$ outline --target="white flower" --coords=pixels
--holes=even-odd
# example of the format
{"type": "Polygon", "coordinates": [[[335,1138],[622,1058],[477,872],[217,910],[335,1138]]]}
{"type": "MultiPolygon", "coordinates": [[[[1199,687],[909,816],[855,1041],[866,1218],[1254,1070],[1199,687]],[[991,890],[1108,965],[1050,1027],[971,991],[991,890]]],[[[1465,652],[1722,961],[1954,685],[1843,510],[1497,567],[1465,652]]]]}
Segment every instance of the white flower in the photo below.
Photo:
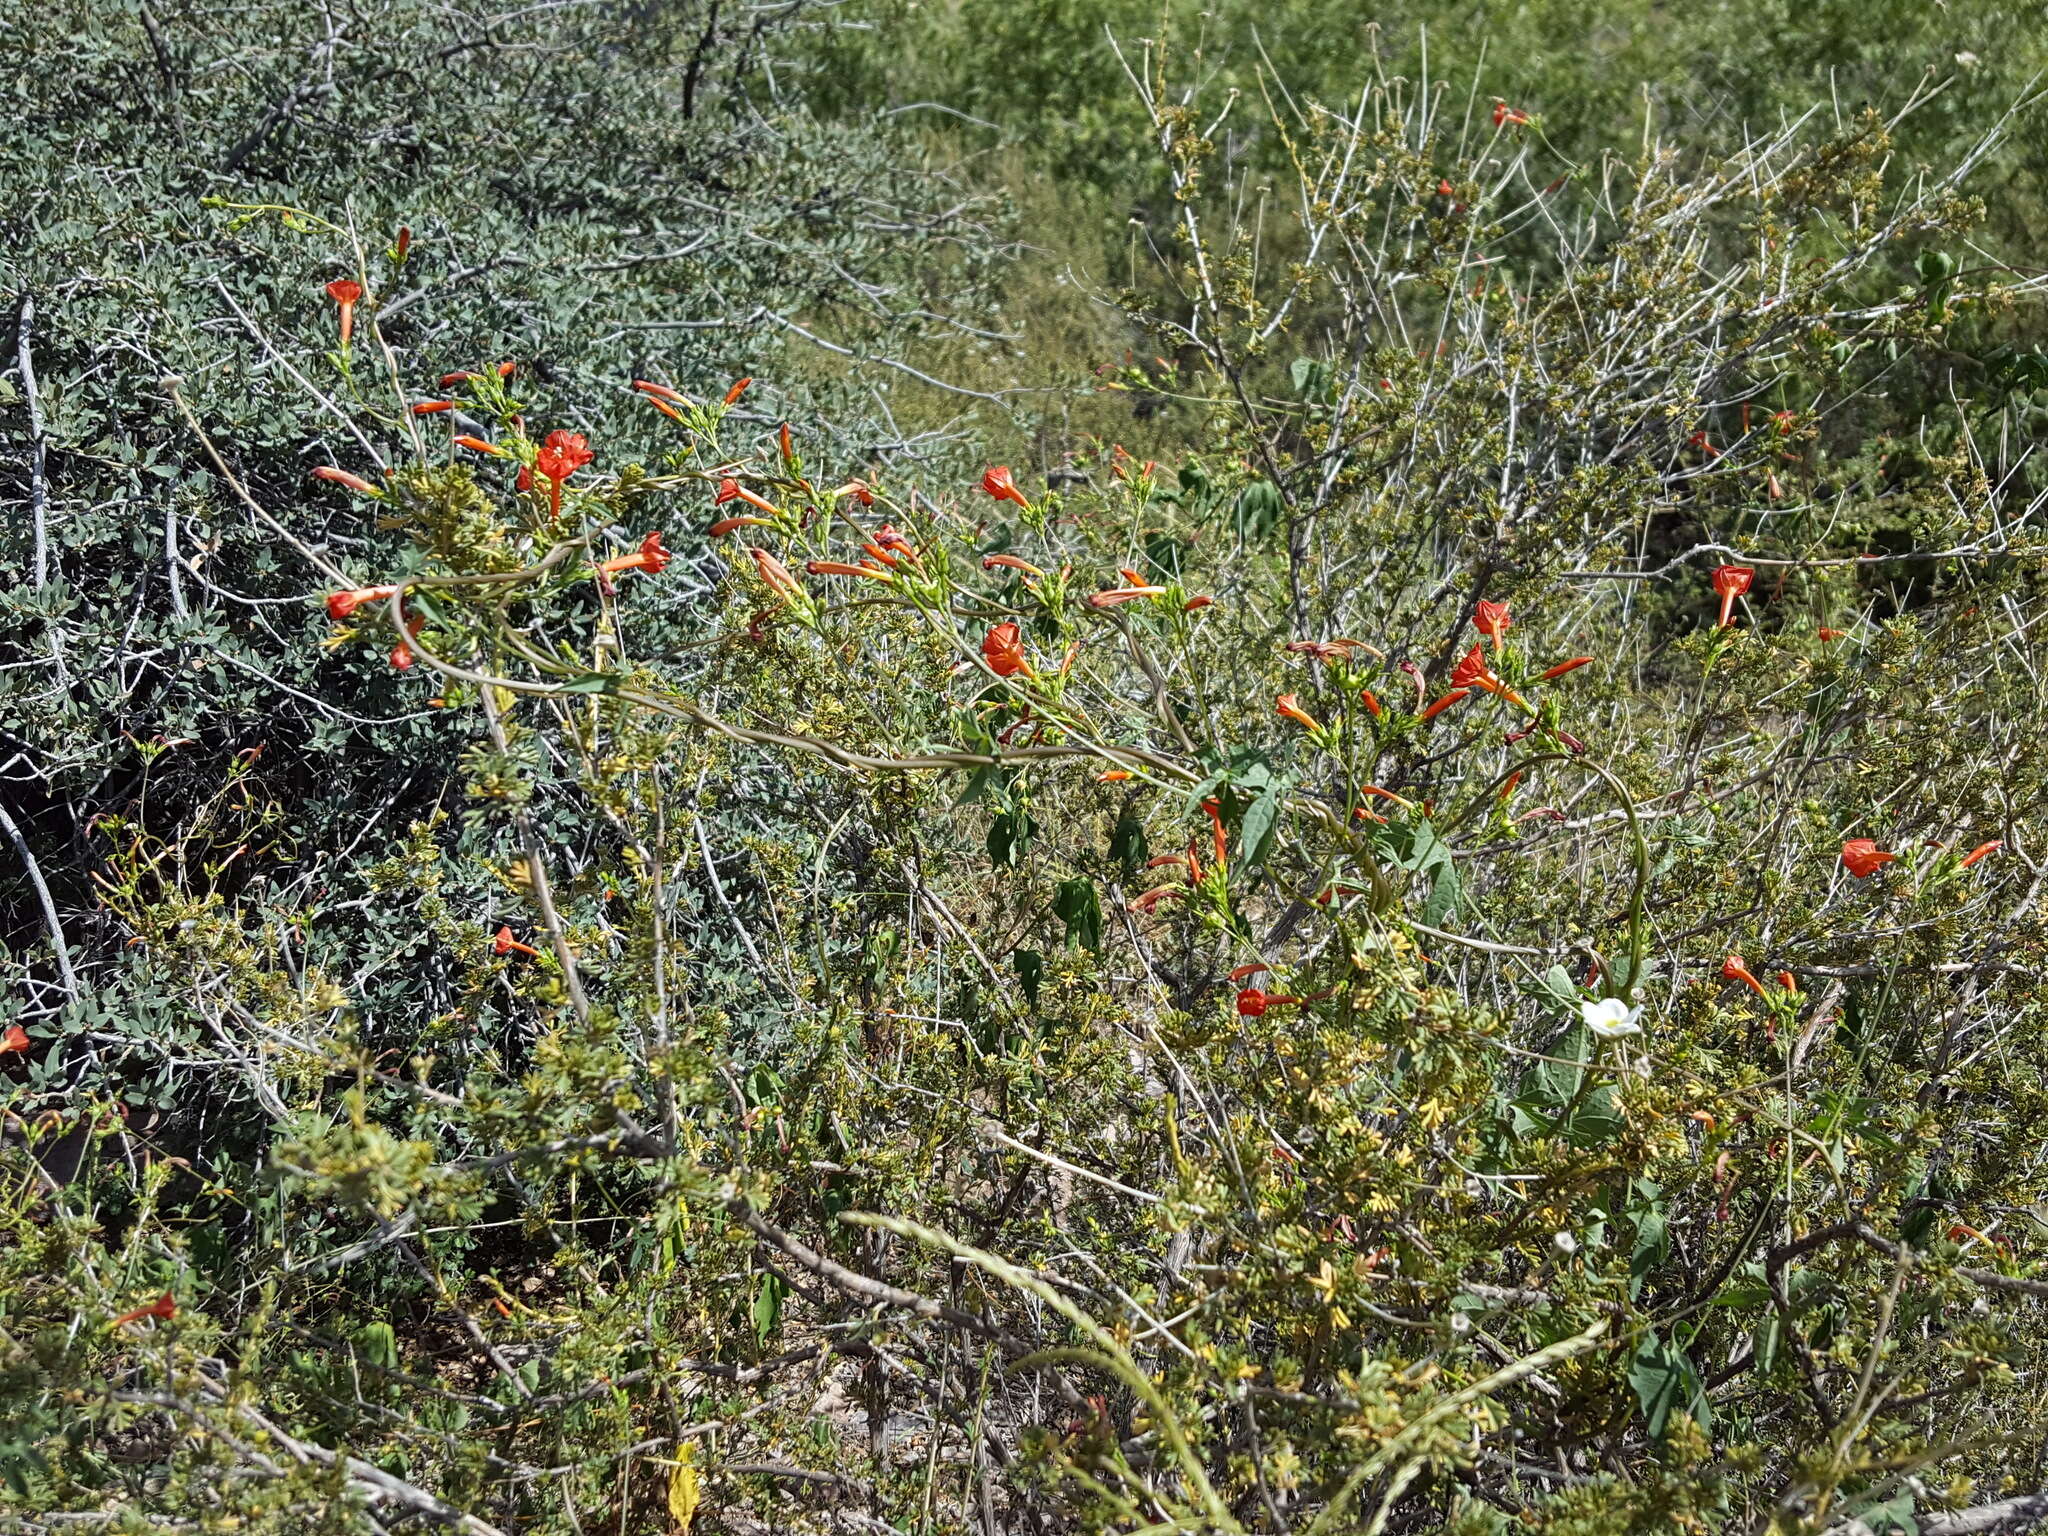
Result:
{"type": "Polygon", "coordinates": [[[1638,1020],[1642,1011],[1640,1006],[1631,1009],[1622,999],[1610,998],[1594,1002],[1581,1002],[1582,1018],[1588,1030],[1601,1039],[1614,1039],[1642,1033],[1638,1020]]]}

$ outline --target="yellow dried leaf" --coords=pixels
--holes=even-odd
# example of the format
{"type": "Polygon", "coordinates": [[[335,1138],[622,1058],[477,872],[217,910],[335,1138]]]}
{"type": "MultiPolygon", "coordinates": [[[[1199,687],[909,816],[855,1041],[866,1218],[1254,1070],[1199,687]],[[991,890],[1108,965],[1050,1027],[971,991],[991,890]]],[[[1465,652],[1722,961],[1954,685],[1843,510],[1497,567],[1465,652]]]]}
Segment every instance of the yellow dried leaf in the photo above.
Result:
{"type": "Polygon", "coordinates": [[[697,1470],[694,1465],[694,1444],[686,1444],[681,1447],[671,1471],[667,1496],[668,1508],[678,1533],[689,1533],[700,1499],[700,1484],[697,1470]]]}

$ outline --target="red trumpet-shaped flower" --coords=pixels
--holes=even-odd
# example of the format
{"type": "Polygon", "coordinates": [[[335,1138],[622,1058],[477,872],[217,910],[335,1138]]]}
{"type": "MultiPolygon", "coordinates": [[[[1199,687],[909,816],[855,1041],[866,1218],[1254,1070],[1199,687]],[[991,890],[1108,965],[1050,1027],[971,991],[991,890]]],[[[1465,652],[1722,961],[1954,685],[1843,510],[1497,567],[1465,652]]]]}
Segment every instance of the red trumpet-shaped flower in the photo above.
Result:
{"type": "Polygon", "coordinates": [[[1509,107],[1506,102],[1497,100],[1493,108],[1492,119],[1493,124],[1497,129],[1505,124],[1522,125],[1529,123],[1529,114],[1523,110],[1509,107]]]}
{"type": "Polygon", "coordinates": [[[405,622],[406,637],[399,640],[391,649],[388,656],[389,664],[397,671],[409,670],[415,663],[415,654],[409,641],[418,635],[424,626],[423,618],[414,617],[405,622]]]}
{"type": "Polygon", "coordinates": [[[1028,677],[1036,675],[1024,652],[1020,625],[1014,622],[1004,622],[993,627],[986,633],[981,646],[981,653],[988,668],[999,677],[1006,678],[1020,675],[1028,677]]]}
{"type": "Polygon", "coordinates": [[[2003,840],[1997,839],[1980,844],[1959,861],[1958,869],[1967,869],[2003,846],[2003,840]]]}
{"type": "Polygon", "coordinates": [[[361,493],[379,497],[383,495],[382,489],[362,477],[333,466],[318,466],[310,472],[311,477],[338,484],[361,493]]]}
{"type": "Polygon", "coordinates": [[[1418,718],[1424,721],[1432,719],[1444,710],[1469,696],[1470,688],[1456,688],[1433,701],[1422,710],[1418,718]]]}
{"type": "Polygon", "coordinates": [[[1454,667],[1451,678],[1454,688],[1467,690],[1475,688],[1492,693],[1508,701],[1519,705],[1524,702],[1515,692],[1507,687],[1488,665],[1480,646],[1474,645],[1454,667]]]}
{"type": "Polygon", "coordinates": [[[717,520],[707,530],[708,536],[714,538],[723,537],[741,527],[750,526],[770,526],[770,520],[752,516],[737,516],[717,520]]]}
{"type": "Polygon", "coordinates": [[[506,450],[479,438],[468,435],[460,435],[453,439],[454,445],[473,451],[496,457],[505,457],[509,456],[506,450]]]}
{"type": "Polygon", "coordinates": [[[363,604],[385,600],[394,595],[398,588],[392,584],[330,593],[326,600],[326,607],[329,618],[337,622],[347,619],[363,604]]]}
{"type": "Polygon", "coordinates": [[[1041,577],[1045,574],[1042,569],[1017,556],[1006,554],[996,554],[983,557],[982,566],[985,571],[991,570],[997,567],[1017,570],[1031,576],[1041,577]]]}
{"type": "Polygon", "coordinates": [[[1380,702],[1370,689],[1361,689],[1360,694],[1361,702],[1375,719],[1381,718],[1384,713],[1380,702]]]}
{"type": "Polygon", "coordinates": [[[1130,601],[1166,595],[1167,589],[1161,586],[1145,585],[1134,585],[1092,594],[1086,599],[1090,607],[1100,610],[1114,607],[1130,601]]]}
{"type": "Polygon", "coordinates": [[[1730,954],[1724,959],[1721,969],[1721,975],[1726,980],[1741,982],[1761,997],[1766,995],[1764,987],[1747,968],[1741,954],[1730,954]]]}
{"type": "Polygon", "coordinates": [[[1324,729],[1318,720],[1299,705],[1297,695],[1291,693],[1278,696],[1275,702],[1276,714],[1295,721],[1311,731],[1320,733],[1324,729]]]}
{"type": "Polygon", "coordinates": [[[1194,612],[1214,605],[1216,599],[1211,595],[1199,595],[1188,599],[1183,604],[1183,612],[1194,612]]]}
{"type": "Polygon", "coordinates": [[[550,505],[552,518],[559,518],[562,486],[567,479],[594,458],[583,435],[557,429],[550,433],[537,453],[534,462],[534,470],[550,482],[550,505]]]}
{"type": "Polygon", "coordinates": [[[1592,663],[1595,658],[1588,656],[1580,656],[1566,660],[1551,667],[1539,675],[1539,681],[1549,681],[1567,674],[1579,668],[1592,663]]]}
{"type": "Polygon", "coordinates": [[[7,1026],[5,1033],[0,1033],[0,1055],[17,1053],[26,1054],[30,1048],[30,1038],[23,1027],[18,1024],[7,1026]]]}
{"type": "Polygon", "coordinates": [[[1260,1018],[1272,1007],[1300,1005],[1301,999],[1291,996],[1269,994],[1256,987],[1246,987],[1237,994],[1235,1005],[1237,1014],[1243,1018],[1260,1018]]]}
{"type": "Polygon", "coordinates": [[[671,560],[671,553],[663,547],[659,530],[646,534],[637,553],[612,558],[600,563],[596,569],[607,576],[630,570],[643,569],[652,574],[659,574],[671,560]]]}
{"type": "Polygon", "coordinates": [[[1478,603],[1472,621],[1474,628],[1498,647],[1506,630],[1511,626],[1512,621],[1508,604],[1483,600],[1478,603]]]}
{"type": "Polygon", "coordinates": [[[411,414],[418,417],[450,412],[456,409],[456,401],[445,399],[418,402],[410,407],[411,414]]]}
{"type": "Polygon", "coordinates": [[[634,379],[631,383],[631,388],[648,396],[675,403],[688,405],[692,403],[688,397],[667,386],[646,380],[634,379]]]}
{"type": "Polygon", "coordinates": [[[1841,848],[1840,863],[1857,879],[1868,878],[1888,863],[1897,860],[1898,854],[1880,850],[1873,840],[1865,838],[1846,841],[1841,848]]]}
{"type": "Polygon", "coordinates": [[[740,379],[734,383],[723,398],[722,403],[727,406],[737,403],[753,381],[750,375],[740,379]]]}
{"type": "Polygon", "coordinates": [[[994,499],[1011,501],[1023,508],[1029,509],[1030,503],[1014,483],[1011,472],[1007,466],[992,466],[986,470],[980,484],[983,491],[994,499]]]}
{"type": "Polygon", "coordinates": [[[1722,565],[1711,573],[1712,588],[1721,599],[1718,627],[1727,628],[1733,623],[1733,608],[1736,599],[1750,590],[1755,576],[1755,568],[1733,565],[1722,565]]]}
{"type": "Polygon", "coordinates": [[[337,279],[325,284],[325,292],[339,307],[339,332],[341,345],[345,348],[349,345],[352,333],[354,308],[363,298],[362,284],[350,279],[337,279]]]}
{"type": "Polygon", "coordinates": [[[797,579],[780,560],[766,550],[750,546],[748,550],[764,583],[786,599],[801,597],[803,589],[797,579]]]}
{"type": "Polygon", "coordinates": [[[176,1316],[177,1308],[174,1296],[169,1292],[165,1292],[154,1302],[126,1313],[114,1319],[109,1326],[115,1328],[147,1318],[168,1321],[176,1316]]]}
{"type": "Polygon", "coordinates": [[[536,948],[518,941],[514,938],[509,926],[501,926],[494,938],[494,954],[501,956],[514,951],[528,956],[538,956],[539,952],[536,948]]]}

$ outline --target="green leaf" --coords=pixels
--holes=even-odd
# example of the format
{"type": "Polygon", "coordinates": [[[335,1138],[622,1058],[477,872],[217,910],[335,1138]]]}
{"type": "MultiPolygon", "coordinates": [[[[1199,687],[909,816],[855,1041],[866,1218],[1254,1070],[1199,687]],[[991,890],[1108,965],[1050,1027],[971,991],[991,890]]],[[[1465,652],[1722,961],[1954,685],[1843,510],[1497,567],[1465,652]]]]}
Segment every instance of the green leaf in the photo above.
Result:
{"type": "Polygon", "coordinates": [[[783,1299],[787,1292],[786,1282],[776,1273],[764,1273],[751,1310],[752,1321],[758,1339],[764,1342],[778,1329],[783,1299]]]}
{"type": "Polygon", "coordinates": [[[1030,1006],[1035,1010],[1038,1006],[1040,989],[1044,973],[1044,957],[1039,951],[1020,949],[1012,953],[1012,964],[1030,1006]]]}
{"type": "Polygon", "coordinates": [[[1142,823],[1127,807],[1120,815],[1111,833],[1108,850],[1110,858],[1118,863],[1126,880],[1133,879],[1149,857],[1149,842],[1142,823]]]}
{"type": "Polygon", "coordinates": [[[1705,1399],[1703,1384],[1688,1357],[1676,1345],[1660,1340],[1655,1333],[1646,1333],[1632,1360],[1629,1375],[1630,1384],[1637,1397],[1651,1437],[1662,1437],[1672,1412],[1684,1409],[1703,1430],[1711,1426],[1711,1413],[1705,1399]]]}
{"type": "Polygon", "coordinates": [[[1094,883],[1085,877],[1075,877],[1064,882],[1058,887],[1052,910],[1066,926],[1066,942],[1071,946],[1077,944],[1098,952],[1102,946],[1103,920],[1099,897],[1094,883]]]}

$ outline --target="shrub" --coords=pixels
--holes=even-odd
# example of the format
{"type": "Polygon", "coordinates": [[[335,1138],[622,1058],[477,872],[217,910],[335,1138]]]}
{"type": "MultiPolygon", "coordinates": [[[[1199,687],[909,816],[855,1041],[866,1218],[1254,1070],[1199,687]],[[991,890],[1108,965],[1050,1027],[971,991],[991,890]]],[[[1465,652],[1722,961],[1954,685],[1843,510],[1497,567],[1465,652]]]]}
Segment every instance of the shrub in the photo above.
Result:
{"type": "Polygon", "coordinates": [[[2038,1080],[2038,493],[2026,462],[2028,360],[2003,338],[2035,282],[1956,259],[1972,211],[1950,180],[1894,182],[1882,121],[1766,140],[1701,174],[1656,157],[1551,188],[1509,111],[1470,156],[1434,137],[1425,105],[1389,86],[1366,116],[1281,119],[1303,182],[1295,230],[1245,215],[1192,106],[1152,98],[1186,241],[1170,255],[1187,302],[1133,314],[1173,343],[1178,369],[1114,382],[1184,395],[1202,413],[1204,450],[1169,468],[1109,452],[1046,490],[997,468],[952,496],[849,458],[812,426],[749,442],[731,391],[642,389],[675,446],[635,467],[483,372],[456,390],[474,432],[403,415],[425,371],[364,315],[360,347],[393,363],[333,486],[395,543],[313,547],[294,508],[229,484],[329,581],[337,645],[434,692],[460,783],[324,896],[260,831],[285,813],[259,759],[230,770],[197,830],[130,816],[101,828],[108,916],[178,988],[153,1049],[249,1150],[125,1168],[138,1126],[69,1182],[51,1173],[52,1032],[34,1030],[5,1285],[16,1493],[41,1511],[191,1512],[282,1529],[434,1518],[479,1531],[775,1525],[1124,1530],[1887,1529],[1969,1502],[1981,1522],[2033,1498],[2038,1080]],[[1961,383],[1906,434],[1876,397],[1904,372],[1961,383]],[[680,645],[663,611],[700,574],[708,640],[680,645]],[[371,1007],[380,968],[408,971],[407,1007],[371,1007]],[[1906,246],[1920,281],[1901,292],[1883,265],[1906,246]]]}

